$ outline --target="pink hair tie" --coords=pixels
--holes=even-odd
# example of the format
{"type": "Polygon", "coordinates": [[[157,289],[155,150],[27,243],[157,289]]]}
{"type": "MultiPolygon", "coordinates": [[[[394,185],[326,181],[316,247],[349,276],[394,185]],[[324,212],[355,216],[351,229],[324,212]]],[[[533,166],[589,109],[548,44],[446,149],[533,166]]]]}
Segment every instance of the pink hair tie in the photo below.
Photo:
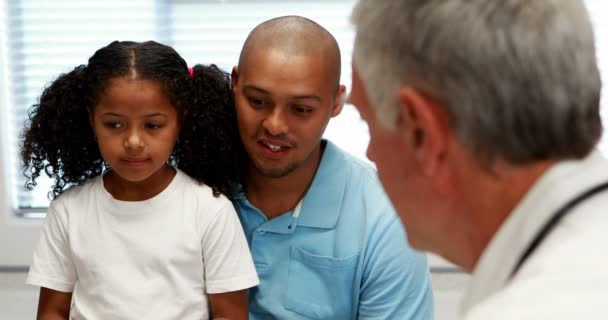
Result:
{"type": "Polygon", "coordinates": [[[194,75],[194,71],[192,67],[188,67],[188,70],[190,78],[193,79],[194,75]]]}

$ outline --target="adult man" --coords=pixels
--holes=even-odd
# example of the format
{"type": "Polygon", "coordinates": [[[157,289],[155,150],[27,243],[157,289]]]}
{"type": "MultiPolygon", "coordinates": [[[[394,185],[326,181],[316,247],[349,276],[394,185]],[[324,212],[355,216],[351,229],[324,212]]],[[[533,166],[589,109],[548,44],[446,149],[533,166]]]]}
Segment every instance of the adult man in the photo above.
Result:
{"type": "Polygon", "coordinates": [[[303,17],[289,16],[266,21],[255,28],[245,42],[237,67],[233,68],[232,77],[240,134],[249,159],[249,163],[242,188],[235,196],[235,206],[245,230],[260,279],[260,285],[250,291],[250,318],[258,319],[432,319],[432,297],[425,257],[407,248],[403,229],[382,189],[373,169],[337,148],[334,144],[321,138],[330,119],[340,113],[346,89],[340,83],[340,53],[335,39],[319,25],[303,17]]]}
{"type": "Polygon", "coordinates": [[[367,155],[377,164],[378,174],[389,196],[408,228],[408,238],[413,247],[438,253],[473,274],[472,283],[464,303],[464,313],[470,319],[606,319],[608,290],[608,232],[608,192],[604,191],[608,180],[607,161],[593,150],[602,132],[599,113],[600,81],[595,55],[592,27],[582,1],[518,0],[425,0],[361,0],[355,9],[352,17],[357,30],[354,51],[353,91],[350,98],[368,123],[371,137],[367,155]]]}

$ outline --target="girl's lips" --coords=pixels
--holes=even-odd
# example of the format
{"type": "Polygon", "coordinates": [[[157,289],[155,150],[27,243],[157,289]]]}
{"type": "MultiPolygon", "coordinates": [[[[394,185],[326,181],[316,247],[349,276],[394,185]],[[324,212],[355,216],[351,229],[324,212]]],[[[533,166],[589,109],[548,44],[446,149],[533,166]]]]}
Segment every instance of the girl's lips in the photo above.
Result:
{"type": "Polygon", "coordinates": [[[144,166],[147,161],[147,159],[131,158],[127,158],[129,159],[125,159],[122,161],[126,162],[127,166],[129,167],[136,168],[144,166]]]}

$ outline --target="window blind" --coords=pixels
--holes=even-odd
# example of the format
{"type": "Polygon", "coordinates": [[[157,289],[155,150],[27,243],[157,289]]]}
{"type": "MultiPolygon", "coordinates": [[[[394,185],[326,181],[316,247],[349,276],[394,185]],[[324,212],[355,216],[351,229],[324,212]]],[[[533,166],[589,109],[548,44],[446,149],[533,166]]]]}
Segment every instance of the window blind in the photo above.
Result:
{"type": "MultiPolygon", "coordinates": [[[[9,114],[8,142],[1,152],[8,152],[10,161],[11,196],[15,210],[20,215],[30,217],[42,217],[48,205],[48,194],[51,184],[49,180],[40,178],[38,186],[31,192],[24,189],[25,179],[21,172],[18,159],[19,145],[19,135],[27,116],[27,109],[36,102],[44,87],[62,73],[67,72],[77,65],[86,63],[95,50],[114,40],[155,40],[172,46],[191,64],[201,63],[206,64],[214,63],[229,72],[236,63],[244,40],[251,29],[264,20],[283,15],[301,15],[313,19],[328,29],[337,38],[342,50],[342,83],[350,83],[350,53],[354,36],[349,17],[354,1],[272,1],[240,1],[138,0],[126,1],[116,0],[94,1],[64,0],[47,1],[43,0],[5,0],[6,36],[4,47],[7,51],[6,66],[4,70],[8,71],[9,114]]],[[[333,120],[325,135],[363,159],[367,140],[367,129],[352,106],[347,106],[340,117],[333,120]]]]}
{"type": "MultiPolygon", "coordinates": [[[[13,207],[18,214],[29,217],[32,212],[39,212],[42,217],[47,206],[50,181],[42,179],[34,191],[26,191],[18,160],[19,136],[29,108],[34,103],[46,85],[61,73],[69,71],[78,64],[84,64],[94,51],[114,40],[128,40],[143,41],[152,39],[172,46],[192,65],[198,63],[214,63],[228,72],[236,64],[242,44],[250,30],[260,22],[277,16],[294,14],[311,18],[325,27],[338,39],[342,52],[342,83],[350,87],[350,59],[354,34],[348,18],[356,0],[311,1],[277,0],[256,1],[252,0],[130,0],[81,1],[77,0],[2,0],[5,20],[0,22],[3,28],[1,48],[8,87],[1,91],[7,92],[8,105],[1,115],[10,124],[3,134],[7,136],[0,152],[8,154],[7,161],[0,163],[8,167],[13,207]]],[[[325,136],[365,160],[365,149],[369,140],[366,127],[353,107],[346,105],[341,115],[331,121],[325,136]]],[[[601,0],[586,0],[595,28],[600,66],[604,82],[608,82],[608,3],[601,0]]],[[[602,114],[604,119],[608,118],[606,103],[606,90],[603,90],[602,114]]],[[[605,134],[599,148],[608,156],[608,140],[605,134]]]]}

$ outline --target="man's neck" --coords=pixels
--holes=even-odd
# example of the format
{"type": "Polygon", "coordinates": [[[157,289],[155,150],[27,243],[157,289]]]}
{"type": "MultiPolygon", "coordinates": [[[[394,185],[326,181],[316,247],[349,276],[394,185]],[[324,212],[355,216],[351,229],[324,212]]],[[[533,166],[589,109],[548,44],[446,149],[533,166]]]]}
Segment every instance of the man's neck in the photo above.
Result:
{"type": "MultiPolygon", "coordinates": [[[[472,220],[469,236],[471,253],[473,253],[463,267],[469,271],[474,269],[482,253],[503,224],[538,180],[555,162],[551,160],[521,167],[514,167],[501,163],[496,166],[498,174],[492,177],[485,175],[486,179],[482,178],[470,180],[469,184],[477,184],[476,188],[471,189],[484,190],[480,193],[468,195],[469,210],[472,220]]],[[[467,197],[468,192],[464,191],[463,197],[467,197]]]]}
{"type": "Polygon", "coordinates": [[[249,168],[244,191],[249,202],[265,214],[269,220],[274,218],[294,209],[300,200],[304,197],[314,178],[320,163],[324,148],[321,146],[310,155],[310,158],[293,171],[285,176],[277,178],[265,176],[253,167],[249,168]]]}

